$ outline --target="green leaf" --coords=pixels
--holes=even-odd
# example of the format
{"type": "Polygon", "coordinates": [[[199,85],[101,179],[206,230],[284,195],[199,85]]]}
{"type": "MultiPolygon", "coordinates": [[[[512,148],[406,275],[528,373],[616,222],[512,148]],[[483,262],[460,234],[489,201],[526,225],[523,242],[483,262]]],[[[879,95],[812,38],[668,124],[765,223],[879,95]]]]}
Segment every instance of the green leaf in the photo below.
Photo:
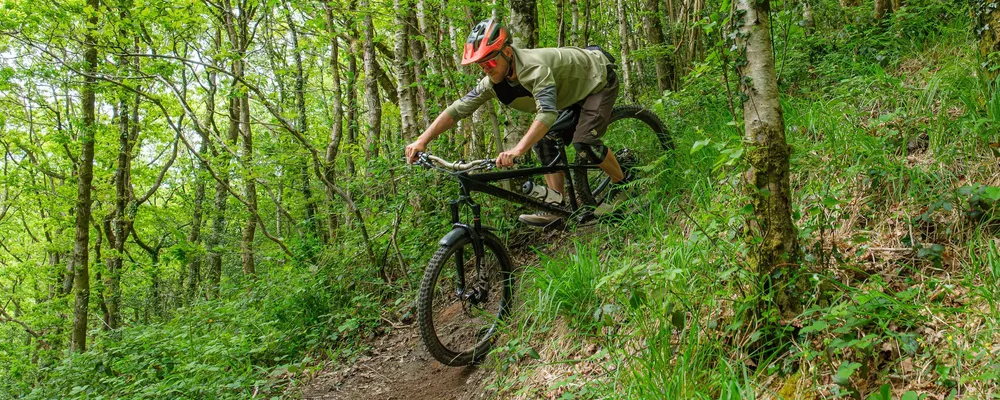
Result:
{"type": "Polygon", "coordinates": [[[540,360],[540,356],[538,352],[534,349],[529,347],[527,350],[526,354],[530,357],[536,360],[540,360]]]}
{"type": "Polygon", "coordinates": [[[836,374],[834,378],[834,382],[842,386],[849,384],[849,380],[855,371],[861,367],[861,364],[856,362],[845,362],[840,365],[836,374]]]}
{"type": "Polygon", "coordinates": [[[813,323],[813,324],[807,327],[801,329],[800,332],[804,334],[807,333],[817,332],[825,329],[829,327],[829,324],[824,321],[820,320],[813,323]]]}
{"type": "Polygon", "coordinates": [[[359,327],[358,319],[352,318],[343,323],[338,327],[338,331],[342,333],[346,331],[353,331],[359,327]]]}
{"type": "Polygon", "coordinates": [[[986,198],[990,200],[995,201],[1000,200],[1000,187],[989,186],[983,189],[982,197],[986,198]]]}
{"type": "Polygon", "coordinates": [[[907,391],[909,392],[905,392],[901,397],[901,400],[917,400],[918,396],[916,392],[912,391],[907,391]]]}
{"type": "Polygon", "coordinates": [[[675,310],[672,314],[671,322],[676,329],[680,330],[684,328],[685,316],[683,310],[675,310]]]}
{"type": "Polygon", "coordinates": [[[831,196],[826,196],[822,201],[824,205],[828,208],[832,208],[841,203],[839,200],[831,196]]]}
{"type": "Polygon", "coordinates": [[[711,139],[706,139],[695,142],[690,151],[690,154],[693,154],[697,152],[707,145],[711,142],[711,139]]]}

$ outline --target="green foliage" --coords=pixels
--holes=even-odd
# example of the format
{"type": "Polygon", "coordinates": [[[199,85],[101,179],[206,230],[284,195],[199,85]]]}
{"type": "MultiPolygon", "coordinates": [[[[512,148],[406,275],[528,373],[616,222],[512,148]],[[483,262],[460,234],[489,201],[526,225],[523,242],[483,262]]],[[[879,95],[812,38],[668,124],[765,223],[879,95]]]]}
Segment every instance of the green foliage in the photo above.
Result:
{"type": "Polygon", "coordinates": [[[330,269],[318,274],[309,272],[300,266],[289,266],[252,282],[225,286],[221,300],[200,301],[178,311],[176,317],[161,323],[129,327],[101,339],[91,352],[72,355],[40,371],[40,384],[28,393],[20,392],[28,398],[173,398],[245,398],[256,392],[279,394],[298,373],[315,367],[314,358],[320,349],[353,348],[355,341],[377,325],[379,308],[377,300],[329,280],[330,269]]]}

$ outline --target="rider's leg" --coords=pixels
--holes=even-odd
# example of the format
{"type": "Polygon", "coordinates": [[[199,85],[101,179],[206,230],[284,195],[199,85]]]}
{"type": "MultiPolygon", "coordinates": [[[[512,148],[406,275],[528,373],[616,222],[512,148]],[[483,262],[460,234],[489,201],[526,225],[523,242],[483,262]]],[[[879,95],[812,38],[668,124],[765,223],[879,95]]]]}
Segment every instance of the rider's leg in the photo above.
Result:
{"type": "Polygon", "coordinates": [[[545,174],[544,178],[546,182],[546,186],[551,189],[553,189],[561,193],[565,193],[564,186],[565,178],[563,173],[560,172],[558,173],[545,174]]]}
{"type": "Polygon", "coordinates": [[[610,177],[612,182],[615,183],[619,182],[625,178],[624,174],[612,150],[608,148],[605,158],[598,166],[610,177]]]}

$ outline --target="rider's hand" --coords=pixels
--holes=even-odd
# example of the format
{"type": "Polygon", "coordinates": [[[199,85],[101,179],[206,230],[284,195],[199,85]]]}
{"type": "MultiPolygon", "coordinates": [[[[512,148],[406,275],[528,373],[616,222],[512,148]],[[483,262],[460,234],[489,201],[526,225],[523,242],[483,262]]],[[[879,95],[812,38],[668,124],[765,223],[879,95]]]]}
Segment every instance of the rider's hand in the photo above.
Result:
{"type": "Polygon", "coordinates": [[[408,163],[413,164],[417,160],[418,154],[426,150],[426,143],[420,142],[422,141],[418,140],[405,147],[405,155],[408,163]]]}
{"type": "Polygon", "coordinates": [[[515,158],[522,156],[524,153],[515,149],[502,152],[498,155],[495,162],[497,166],[502,167],[510,167],[515,165],[515,158]]]}

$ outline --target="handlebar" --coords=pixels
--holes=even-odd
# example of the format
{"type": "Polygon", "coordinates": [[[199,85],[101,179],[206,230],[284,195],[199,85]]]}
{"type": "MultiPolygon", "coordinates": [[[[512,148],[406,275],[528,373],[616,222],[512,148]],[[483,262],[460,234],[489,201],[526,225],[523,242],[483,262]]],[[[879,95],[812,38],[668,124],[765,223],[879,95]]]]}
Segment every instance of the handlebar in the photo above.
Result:
{"type": "Polygon", "coordinates": [[[424,152],[417,153],[417,160],[415,164],[428,168],[436,166],[455,172],[464,172],[479,169],[493,169],[496,165],[494,159],[483,159],[466,162],[458,161],[449,161],[444,159],[424,152]]]}

